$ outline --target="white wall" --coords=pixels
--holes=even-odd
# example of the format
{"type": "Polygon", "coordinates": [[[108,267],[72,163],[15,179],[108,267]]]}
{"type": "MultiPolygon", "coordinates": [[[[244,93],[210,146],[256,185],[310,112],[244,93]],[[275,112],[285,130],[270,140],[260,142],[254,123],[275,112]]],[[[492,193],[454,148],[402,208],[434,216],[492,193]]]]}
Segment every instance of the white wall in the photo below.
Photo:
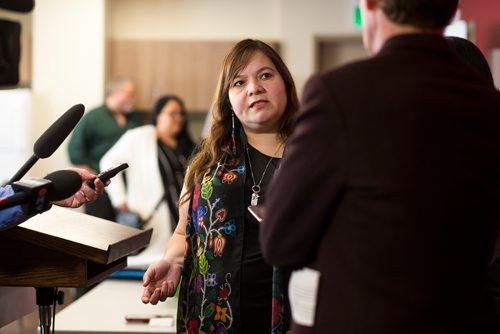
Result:
{"type": "Polygon", "coordinates": [[[31,116],[32,116],[31,91],[27,88],[19,89],[4,89],[0,90],[0,123],[2,126],[2,131],[0,131],[0,150],[1,154],[0,177],[0,184],[7,182],[27,160],[32,155],[33,149],[33,143],[29,140],[32,127],[31,116]]]}
{"type": "Polygon", "coordinates": [[[315,50],[315,38],[320,37],[350,35],[357,34],[361,35],[361,29],[354,24],[354,17],[355,1],[351,0],[286,0],[282,8],[283,12],[282,17],[282,29],[283,33],[281,39],[283,47],[283,57],[289,68],[296,82],[299,93],[302,89],[304,84],[309,76],[314,72],[316,55],[315,50]]]}
{"type": "MultiPolygon", "coordinates": [[[[83,103],[88,109],[102,102],[105,58],[105,0],[44,0],[37,1],[33,14],[33,77],[32,81],[33,101],[33,132],[32,143],[61,115],[72,106],[78,103],[83,103]]],[[[69,163],[67,156],[67,139],[52,156],[38,162],[32,170],[32,174],[36,176],[42,176],[49,172],[66,167],[69,163]]]]}
{"type": "Polygon", "coordinates": [[[109,5],[108,22],[108,35],[113,38],[146,39],[207,39],[224,40],[248,37],[277,39],[281,37],[281,6],[288,0],[179,0],[108,0],[109,5]]]}

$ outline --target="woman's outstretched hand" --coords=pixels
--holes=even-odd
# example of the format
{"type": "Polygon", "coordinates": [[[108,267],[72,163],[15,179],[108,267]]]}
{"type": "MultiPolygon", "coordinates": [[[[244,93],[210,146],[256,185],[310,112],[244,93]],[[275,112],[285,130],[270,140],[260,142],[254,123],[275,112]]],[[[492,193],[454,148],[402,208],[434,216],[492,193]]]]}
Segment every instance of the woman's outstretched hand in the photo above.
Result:
{"type": "Polygon", "coordinates": [[[169,297],[174,296],[177,286],[179,283],[182,270],[182,266],[178,264],[172,263],[165,260],[161,260],[150,265],[145,273],[143,277],[143,288],[144,286],[143,294],[141,299],[144,304],[150,303],[156,305],[159,301],[164,302],[169,297]]]}

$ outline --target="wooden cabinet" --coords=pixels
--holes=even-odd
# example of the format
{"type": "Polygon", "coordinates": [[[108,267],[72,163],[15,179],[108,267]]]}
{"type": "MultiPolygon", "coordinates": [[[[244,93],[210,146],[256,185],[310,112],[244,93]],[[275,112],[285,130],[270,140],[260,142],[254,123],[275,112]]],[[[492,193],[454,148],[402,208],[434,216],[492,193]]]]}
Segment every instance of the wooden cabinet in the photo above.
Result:
{"type": "Polygon", "coordinates": [[[360,35],[353,35],[351,36],[329,36],[317,37],[315,41],[316,49],[316,71],[318,72],[333,69],[353,61],[359,60],[369,57],[363,45],[362,36],[360,35]]]}
{"type": "Polygon", "coordinates": [[[107,47],[107,78],[123,75],[133,77],[137,84],[137,107],[142,110],[150,110],[158,97],[165,94],[175,94],[181,97],[185,102],[188,110],[194,112],[206,112],[210,107],[215,90],[221,65],[226,54],[236,42],[232,41],[160,41],[126,40],[109,40],[107,47]]]}

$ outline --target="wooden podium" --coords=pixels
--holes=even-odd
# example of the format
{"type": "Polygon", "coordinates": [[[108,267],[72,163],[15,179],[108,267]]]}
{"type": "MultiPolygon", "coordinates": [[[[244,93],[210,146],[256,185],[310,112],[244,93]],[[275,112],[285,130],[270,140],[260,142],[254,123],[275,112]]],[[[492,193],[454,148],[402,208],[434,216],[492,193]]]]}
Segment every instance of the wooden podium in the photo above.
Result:
{"type": "Polygon", "coordinates": [[[81,213],[74,210],[54,206],[48,211],[38,215],[13,228],[0,232],[0,286],[23,287],[36,287],[38,304],[38,289],[61,287],[87,287],[100,281],[113,272],[127,266],[126,256],[147,246],[151,238],[152,230],[141,230],[129,227],[81,213]]]}

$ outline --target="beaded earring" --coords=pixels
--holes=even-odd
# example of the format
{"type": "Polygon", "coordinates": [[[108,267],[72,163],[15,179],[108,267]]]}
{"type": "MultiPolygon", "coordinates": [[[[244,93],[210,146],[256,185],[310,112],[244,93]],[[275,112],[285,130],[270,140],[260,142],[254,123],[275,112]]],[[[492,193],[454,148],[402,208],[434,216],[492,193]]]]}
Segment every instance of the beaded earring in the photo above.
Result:
{"type": "Polygon", "coordinates": [[[231,115],[232,119],[232,123],[231,140],[231,147],[233,155],[236,155],[236,149],[235,132],[235,122],[234,117],[235,119],[234,111],[232,111],[231,115]]]}

